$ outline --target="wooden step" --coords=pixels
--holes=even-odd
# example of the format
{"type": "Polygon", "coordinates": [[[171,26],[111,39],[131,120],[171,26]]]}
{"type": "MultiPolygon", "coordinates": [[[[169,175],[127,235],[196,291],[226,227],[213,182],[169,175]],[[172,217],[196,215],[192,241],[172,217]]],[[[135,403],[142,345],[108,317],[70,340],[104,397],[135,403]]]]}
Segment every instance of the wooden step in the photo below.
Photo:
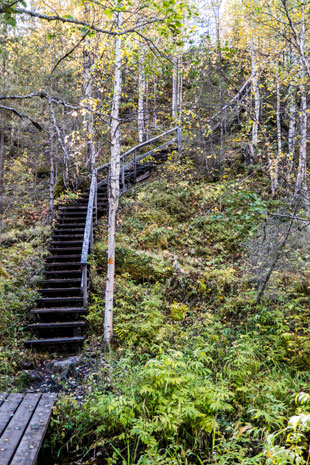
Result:
{"type": "Polygon", "coordinates": [[[64,229],[59,226],[53,230],[53,234],[62,235],[67,235],[71,234],[76,235],[83,235],[84,233],[85,227],[81,228],[76,228],[68,229],[70,228],[64,229]]]}
{"type": "Polygon", "coordinates": [[[67,322],[46,323],[37,323],[29,324],[27,325],[27,329],[37,330],[42,329],[54,329],[71,328],[75,328],[87,326],[85,321],[69,321],[67,322]]]}
{"type": "Polygon", "coordinates": [[[87,313],[87,309],[84,307],[49,307],[44,308],[40,308],[32,309],[30,313],[39,315],[54,314],[69,314],[76,313],[78,314],[87,313]]]}
{"type": "Polygon", "coordinates": [[[55,279],[73,279],[73,280],[77,279],[81,280],[81,270],[57,270],[53,271],[44,271],[44,275],[49,279],[46,280],[51,280],[54,278],[48,278],[51,276],[55,276],[55,279]]]}
{"type": "MultiPolygon", "coordinates": [[[[71,284],[77,284],[81,282],[81,279],[77,278],[68,278],[66,279],[48,279],[40,281],[40,284],[43,285],[51,285],[49,286],[55,285],[59,285],[63,284],[67,286],[66,287],[71,284]]],[[[75,285],[74,287],[76,287],[75,285]]]]}
{"type": "Polygon", "coordinates": [[[48,249],[50,253],[53,253],[53,255],[61,255],[64,253],[68,254],[69,255],[77,253],[77,254],[81,252],[82,248],[82,246],[78,247],[65,247],[67,246],[61,247],[55,247],[55,246],[48,249]]]}
{"type": "Polygon", "coordinates": [[[64,211],[74,211],[87,210],[87,206],[83,205],[75,205],[71,206],[68,206],[60,207],[59,211],[63,212],[64,211]]]}
{"type": "Polygon", "coordinates": [[[81,297],[43,297],[45,298],[40,298],[36,300],[38,307],[45,308],[50,305],[54,307],[60,306],[58,307],[62,308],[66,306],[66,303],[69,307],[72,304],[76,304],[73,306],[78,306],[77,304],[83,305],[83,298],[81,297]]]}
{"type": "Polygon", "coordinates": [[[67,234],[57,234],[52,236],[52,240],[55,241],[64,240],[62,241],[72,240],[72,238],[78,242],[83,242],[83,239],[84,235],[80,233],[77,234],[71,233],[67,234]]]}
{"type": "Polygon", "coordinates": [[[87,211],[83,212],[62,212],[59,216],[59,220],[60,224],[64,219],[76,220],[77,219],[85,220],[87,213],[87,211]]]}
{"type": "Polygon", "coordinates": [[[53,338],[39,339],[35,339],[24,341],[24,343],[26,347],[33,346],[45,345],[74,344],[81,344],[85,341],[85,337],[80,336],[78,337],[69,337],[53,338]]]}
{"type": "MultiPolygon", "coordinates": [[[[76,270],[81,270],[81,265],[80,261],[75,261],[77,262],[68,262],[52,263],[54,262],[45,263],[45,267],[50,268],[48,269],[56,267],[59,268],[76,268],[76,270]]],[[[69,272],[71,270],[65,270],[69,272]]]]}
{"type": "Polygon", "coordinates": [[[46,257],[46,260],[55,263],[62,260],[70,260],[76,262],[81,259],[81,254],[79,253],[80,254],[62,255],[51,255],[46,257]]]}
{"type": "Polygon", "coordinates": [[[76,223],[68,223],[70,222],[62,223],[58,223],[55,229],[57,228],[58,229],[74,230],[81,229],[81,227],[84,231],[85,225],[85,220],[84,222],[76,223]]]}
{"type": "Polygon", "coordinates": [[[71,297],[78,296],[80,296],[81,292],[81,288],[80,286],[78,287],[58,288],[57,287],[53,288],[44,288],[39,290],[39,293],[44,296],[51,294],[58,294],[60,298],[61,297],[60,294],[71,294],[71,297]]]}
{"type": "Polygon", "coordinates": [[[83,240],[66,240],[66,241],[60,238],[59,240],[54,240],[49,243],[50,246],[54,246],[59,247],[63,245],[63,247],[68,247],[68,245],[75,245],[73,246],[81,245],[83,244],[83,240]]]}

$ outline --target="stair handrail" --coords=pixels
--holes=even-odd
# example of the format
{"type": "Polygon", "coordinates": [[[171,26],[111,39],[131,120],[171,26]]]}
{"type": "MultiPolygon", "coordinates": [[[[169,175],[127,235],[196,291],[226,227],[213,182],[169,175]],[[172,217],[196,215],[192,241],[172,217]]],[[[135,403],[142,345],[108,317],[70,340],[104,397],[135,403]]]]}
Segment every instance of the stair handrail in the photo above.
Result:
{"type": "MultiPolygon", "coordinates": [[[[98,173],[110,167],[110,162],[93,169],[89,192],[89,196],[85,226],[84,231],[81,259],[81,269],[82,273],[81,280],[81,293],[83,297],[83,306],[87,308],[88,300],[88,281],[87,276],[88,256],[89,250],[93,251],[94,231],[94,212],[97,224],[98,211],[97,210],[97,189],[105,182],[107,182],[107,178],[98,183],[98,173]]],[[[136,163],[150,156],[156,151],[176,142],[179,154],[181,154],[182,132],[181,126],[177,126],[159,135],[141,143],[131,148],[120,156],[120,160],[122,164],[121,172],[120,174],[123,181],[123,187],[125,182],[125,169],[129,167],[132,163],[136,171],[136,163]],[[139,157],[136,157],[136,152],[142,148],[155,142],[173,133],[176,132],[176,137],[153,149],[143,154],[139,157]],[[133,154],[134,158],[125,165],[125,158],[133,154]]]]}
{"type": "Polygon", "coordinates": [[[91,183],[90,185],[86,219],[85,223],[81,257],[80,261],[82,274],[81,281],[81,292],[83,296],[83,304],[85,308],[88,302],[88,290],[87,267],[89,249],[92,252],[94,236],[94,212],[95,214],[95,220],[97,223],[97,169],[94,169],[92,173],[91,183]]]}
{"type": "MultiPolygon", "coordinates": [[[[182,130],[181,126],[175,126],[175,127],[163,133],[148,140],[138,144],[122,154],[119,161],[124,162],[129,155],[133,154],[142,148],[153,143],[174,132],[176,132],[176,137],[163,144],[160,146],[153,149],[145,154],[141,155],[136,161],[140,161],[144,158],[151,155],[155,151],[177,142],[178,152],[181,153],[182,134],[182,130]]],[[[110,162],[105,164],[98,167],[97,170],[98,173],[103,170],[109,168],[110,162]]],[[[133,159],[126,167],[134,163],[133,159]]]]}

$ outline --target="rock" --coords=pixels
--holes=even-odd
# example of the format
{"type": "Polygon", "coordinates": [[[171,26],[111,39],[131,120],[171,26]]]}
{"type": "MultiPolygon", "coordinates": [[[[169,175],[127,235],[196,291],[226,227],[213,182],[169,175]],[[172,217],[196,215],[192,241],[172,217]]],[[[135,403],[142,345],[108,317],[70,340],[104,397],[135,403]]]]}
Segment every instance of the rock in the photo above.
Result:
{"type": "Polygon", "coordinates": [[[45,369],[48,373],[53,374],[67,372],[68,374],[70,370],[77,365],[81,357],[77,356],[73,356],[65,359],[59,360],[54,360],[45,364],[45,369]]]}
{"type": "Polygon", "coordinates": [[[34,364],[33,361],[32,361],[28,359],[23,359],[21,363],[21,367],[25,370],[29,370],[33,368],[34,368],[34,364]]]}
{"type": "Polygon", "coordinates": [[[43,378],[41,374],[40,374],[38,370],[30,370],[32,371],[28,372],[28,376],[29,376],[32,382],[39,381],[41,381],[43,378]]]}

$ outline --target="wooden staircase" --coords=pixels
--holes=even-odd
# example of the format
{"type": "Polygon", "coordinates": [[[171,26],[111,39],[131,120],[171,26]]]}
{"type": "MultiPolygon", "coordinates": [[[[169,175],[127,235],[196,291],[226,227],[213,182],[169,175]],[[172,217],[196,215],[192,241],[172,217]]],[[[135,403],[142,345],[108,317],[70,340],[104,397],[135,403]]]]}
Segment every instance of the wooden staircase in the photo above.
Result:
{"type": "MultiPolygon", "coordinates": [[[[29,312],[35,317],[35,322],[28,324],[27,329],[33,331],[37,337],[25,341],[25,346],[34,348],[41,346],[60,346],[67,347],[71,346],[73,350],[77,350],[83,342],[85,338],[83,334],[86,324],[83,317],[87,312],[87,300],[89,285],[89,266],[83,256],[88,255],[88,250],[92,248],[89,237],[93,236],[93,227],[98,217],[108,213],[107,175],[103,180],[95,183],[95,194],[92,193],[93,183],[91,185],[90,190],[82,194],[75,202],[60,208],[49,246],[49,254],[46,259],[44,277],[40,284],[40,297],[36,303],[36,307],[29,312]],[[89,200],[95,196],[96,202],[89,200]]],[[[123,195],[132,185],[146,179],[159,164],[167,160],[170,150],[165,147],[153,153],[151,161],[148,156],[143,156],[123,166],[120,176],[120,187],[123,195]]],[[[177,139],[169,143],[174,143],[177,139]]]]}
{"type": "MultiPolygon", "coordinates": [[[[75,349],[85,340],[82,334],[86,324],[81,317],[87,313],[87,309],[83,305],[83,297],[81,293],[81,256],[88,200],[88,193],[86,192],[73,204],[60,208],[56,224],[53,231],[52,239],[49,245],[49,254],[46,259],[44,274],[44,278],[40,283],[40,297],[36,303],[36,308],[29,312],[36,316],[37,321],[28,325],[27,329],[34,331],[39,337],[25,341],[25,346],[73,344],[75,349]]],[[[98,191],[98,215],[107,214],[107,188],[105,186],[98,191]]]]}

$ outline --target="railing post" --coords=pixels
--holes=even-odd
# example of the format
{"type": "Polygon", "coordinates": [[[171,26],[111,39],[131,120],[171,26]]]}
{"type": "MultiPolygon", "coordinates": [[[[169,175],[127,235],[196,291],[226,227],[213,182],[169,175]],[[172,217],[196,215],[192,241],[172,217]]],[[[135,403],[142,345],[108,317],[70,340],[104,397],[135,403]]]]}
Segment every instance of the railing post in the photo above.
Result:
{"type": "Polygon", "coordinates": [[[136,150],[135,150],[133,155],[134,157],[134,182],[136,183],[137,174],[137,170],[136,157],[136,150]]]}
{"type": "Polygon", "coordinates": [[[88,305],[88,289],[87,268],[87,264],[83,264],[82,267],[82,283],[83,301],[83,305],[86,309],[88,305]]]}
{"type": "Polygon", "coordinates": [[[95,188],[95,223],[97,226],[98,222],[98,189],[97,191],[98,187],[97,172],[96,170],[95,177],[96,175],[95,188]]]}
{"type": "Polygon", "coordinates": [[[182,130],[181,126],[178,126],[177,131],[177,148],[179,156],[181,156],[182,137],[182,130]]]}
{"type": "Polygon", "coordinates": [[[121,173],[122,179],[122,191],[124,194],[125,190],[125,164],[124,157],[122,157],[122,169],[121,173]]]}
{"type": "Polygon", "coordinates": [[[90,232],[90,253],[93,254],[94,248],[94,233],[93,222],[93,218],[92,220],[90,232]]]}

